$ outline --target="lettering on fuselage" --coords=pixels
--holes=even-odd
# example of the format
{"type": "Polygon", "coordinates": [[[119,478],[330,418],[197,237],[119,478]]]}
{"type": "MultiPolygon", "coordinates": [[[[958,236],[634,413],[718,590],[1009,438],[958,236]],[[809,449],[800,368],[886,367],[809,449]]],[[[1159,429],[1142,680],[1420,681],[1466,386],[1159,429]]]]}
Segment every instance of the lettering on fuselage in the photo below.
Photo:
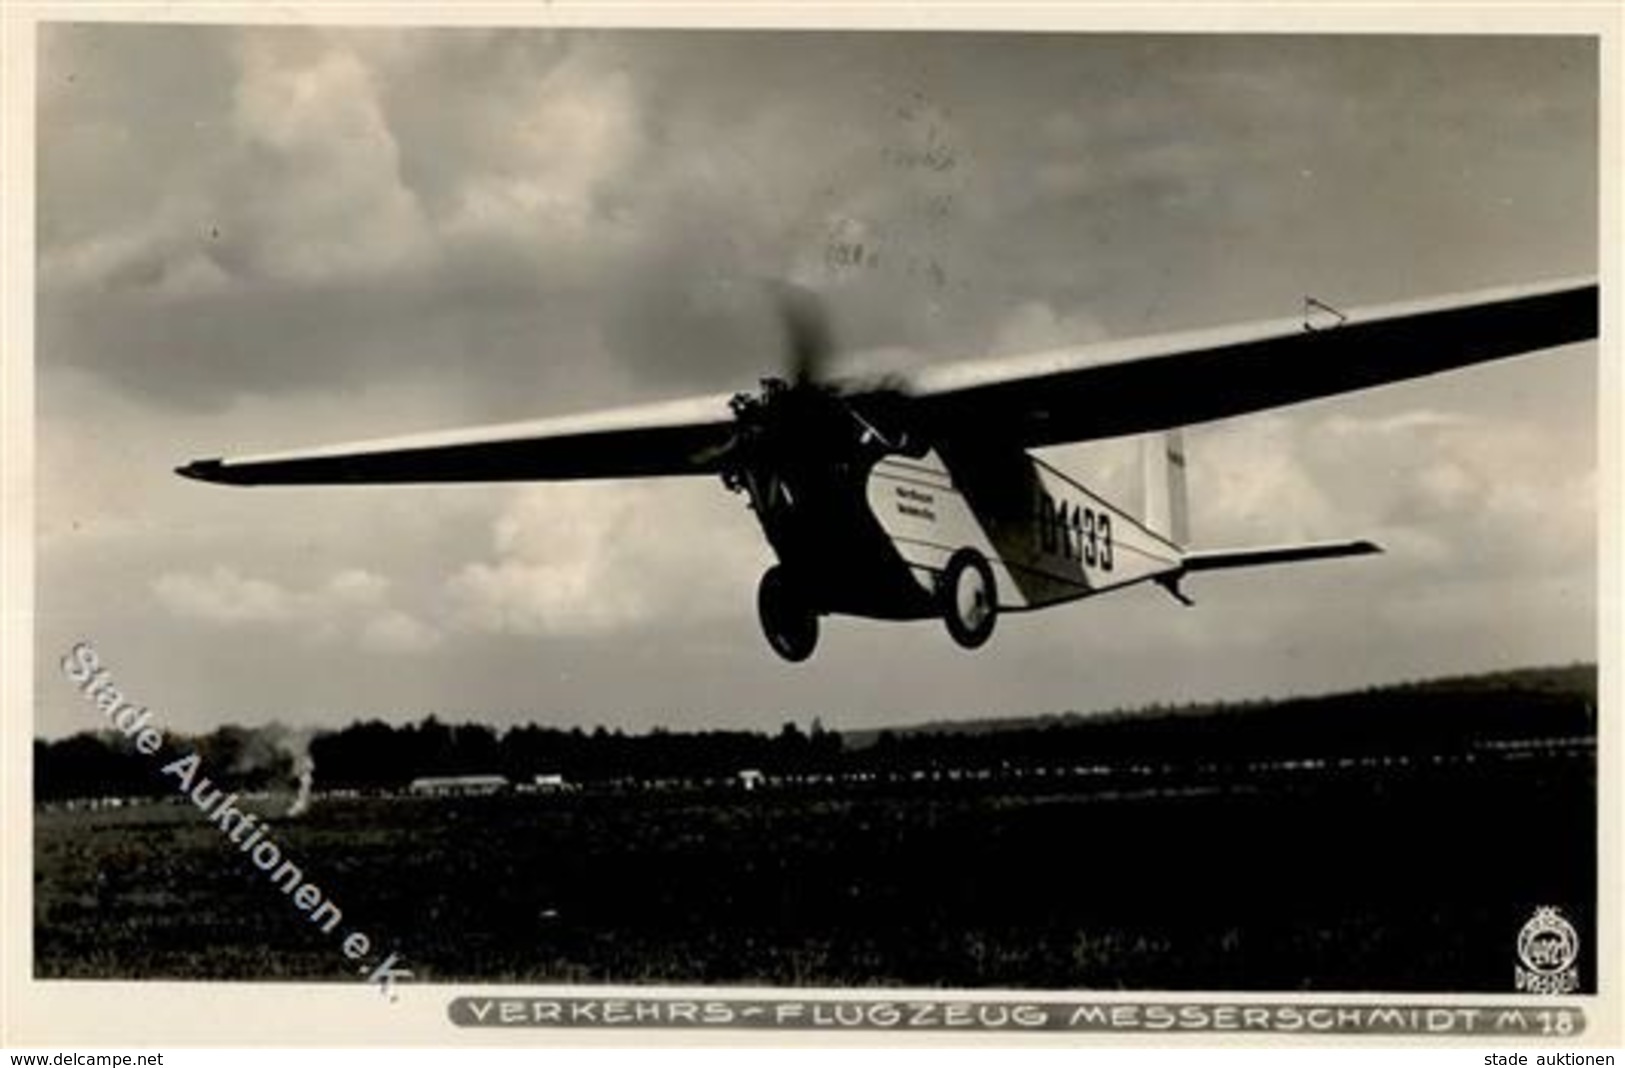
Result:
{"type": "Polygon", "coordinates": [[[894,486],[898,512],[903,515],[934,522],[937,518],[935,510],[935,495],[906,485],[894,486]]]}
{"type": "Polygon", "coordinates": [[[1113,539],[1111,515],[1105,511],[1064,500],[1058,501],[1046,491],[1040,490],[1037,519],[1040,546],[1045,553],[1058,555],[1067,560],[1079,560],[1087,566],[1110,572],[1113,568],[1113,539]]]}

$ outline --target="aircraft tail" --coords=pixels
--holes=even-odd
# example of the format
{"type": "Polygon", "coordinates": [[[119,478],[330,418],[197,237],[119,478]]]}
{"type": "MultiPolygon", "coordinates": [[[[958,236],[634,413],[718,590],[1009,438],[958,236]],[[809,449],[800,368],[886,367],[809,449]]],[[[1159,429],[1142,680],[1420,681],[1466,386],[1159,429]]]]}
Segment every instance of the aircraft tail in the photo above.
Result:
{"type": "Polygon", "coordinates": [[[1186,458],[1181,430],[1176,429],[1143,438],[1142,455],[1144,486],[1143,524],[1154,534],[1170,542],[1181,552],[1179,568],[1156,578],[1175,598],[1188,605],[1193,602],[1180,591],[1179,582],[1188,573],[1299,562],[1381,553],[1381,547],[1368,540],[1327,541],[1285,545],[1194,551],[1189,550],[1190,535],[1187,509],[1186,458]]]}
{"type": "Polygon", "coordinates": [[[1340,541],[1327,541],[1289,545],[1223,550],[1211,550],[1188,553],[1184,556],[1184,571],[1189,572],[1250,567],[1380,553],[1382,548],[1368,539],[1340,541]]]}
{"type": "Polygon", "coordinates": [[[1144,488],[1143,519],[1147,529],[1181,548],[1189,543],[1186,478],[1186,463],[1182,432],[1177,428],[1147,437],[1142,440],[1142,457],[1144,488]]]}

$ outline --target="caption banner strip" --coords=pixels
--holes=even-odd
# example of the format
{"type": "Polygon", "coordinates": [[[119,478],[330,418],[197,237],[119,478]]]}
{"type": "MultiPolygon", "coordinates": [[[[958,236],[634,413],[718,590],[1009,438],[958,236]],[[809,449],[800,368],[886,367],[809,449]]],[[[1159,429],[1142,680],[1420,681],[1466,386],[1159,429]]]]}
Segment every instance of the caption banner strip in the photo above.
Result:
{"type": "Polygon", "coordinates": [[[1222,1033],[1414,1035],[1513,1035],[1569,1039],[1582,1033],[1587,1022],[1581,1008],[1552,1005],[1495,1005],[1479,1007],[1406,1004],[1147,1002],[1004,1001],[824,999],[694,999],[647,997],[475,997],[457,997],[448,1004],[449,1019],[458,1027],[753,1029],[775,1030],[1222,1033]]]}

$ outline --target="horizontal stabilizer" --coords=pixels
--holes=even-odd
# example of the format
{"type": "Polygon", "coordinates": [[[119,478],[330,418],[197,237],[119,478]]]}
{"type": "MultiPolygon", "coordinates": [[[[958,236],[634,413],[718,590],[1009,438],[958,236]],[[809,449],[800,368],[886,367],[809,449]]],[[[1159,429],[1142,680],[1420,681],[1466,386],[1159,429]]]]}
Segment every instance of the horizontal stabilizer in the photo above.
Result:
{"type": "Polygon", "coordinates": [[[1226,550],[1199,551],[1186,554],[1182,559],[1185,572],[1193,572],[1258,566],[1380,553],[1382,548],[1369,540],[1354,540],[1307,543],[1294,545],[1226,550]]]}

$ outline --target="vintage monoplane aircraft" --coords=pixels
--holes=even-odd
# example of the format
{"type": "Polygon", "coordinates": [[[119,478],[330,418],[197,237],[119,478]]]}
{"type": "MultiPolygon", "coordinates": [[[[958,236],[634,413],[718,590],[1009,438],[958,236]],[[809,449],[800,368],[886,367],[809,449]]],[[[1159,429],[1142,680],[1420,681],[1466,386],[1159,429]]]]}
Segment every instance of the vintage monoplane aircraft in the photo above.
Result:
{"type": "Polygon", "coordinates": [[[830,381],[820,374],[831,346],[824,316],[809,292],[786,286],[778,290],[792,369],[786,377],[764,379],[758,392],[258,456],[197,460],[176,470],[188,478],[235,485],[526,481],[706,475],[745,495],[779,561],[762,576],[757,595],[761,625],[772,648],[789,661],[805,660],[816,647],[820,616],[839,614],[898,620],[941,617],[958,644],[973,649],[990,638],[998,612],[1038,609],[1152,580],[1186,604],[1179,582],[1191,572],[1348,556],[1380,551],[1364,539],[1222,550],[1189,548],[1180,427],[1589,339],[1597,336],[1599,286],[1588,278],[1341,313],[1306,298],[1304,317],[1095,345],[1068,351],[935,367],[883,381],[830,381]],[[1037,447],[1146,433],[1145,500],[1137,516],[1101,497],[1029,451],[1037,447]]]}

